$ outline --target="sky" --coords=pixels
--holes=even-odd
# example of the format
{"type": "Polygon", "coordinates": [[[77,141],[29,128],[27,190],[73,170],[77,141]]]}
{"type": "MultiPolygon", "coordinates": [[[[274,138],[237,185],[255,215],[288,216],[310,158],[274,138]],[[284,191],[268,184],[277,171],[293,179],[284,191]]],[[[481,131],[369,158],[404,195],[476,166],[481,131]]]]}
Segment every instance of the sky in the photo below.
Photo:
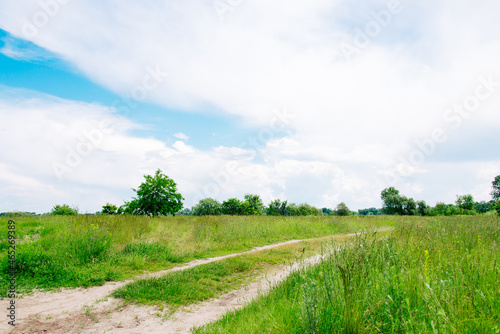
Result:
{"type": "Polygon", "coordinates": [[[69,204],[83,213],[94,213],[107,203],[119,205],[132,198],[143,177],[160,169],[177,183],[186,208],[209,196],[220,201],[250,193],[261,195],[265,205],[275,198],[331,208],[344,201],[351,210],[382,206],[380,192],[391,185],[405,195],[434,205],[439,201],[453,204],[457,195],[472,193],[476,201],[490,201],[491,182],[500,172],[500,34],[499,1],[405,0],[327,0],[295,1],[236,0],[160,1],[102,0],[98,2],[63,0],[3,0],[0,4],[0,211],[48,212],[55,204],[69,204]]]}

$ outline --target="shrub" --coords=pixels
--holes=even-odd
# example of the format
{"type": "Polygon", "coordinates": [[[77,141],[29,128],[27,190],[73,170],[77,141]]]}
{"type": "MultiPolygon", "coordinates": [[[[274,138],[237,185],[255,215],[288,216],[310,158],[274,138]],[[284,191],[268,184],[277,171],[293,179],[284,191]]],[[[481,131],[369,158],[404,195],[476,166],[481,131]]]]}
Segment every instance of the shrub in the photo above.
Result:
{"type": "Polygon", "coordinates": [[[118,210],[117,206],[109,203],[108,203],[102,207],[102,209],[101,213],[104,214],[113,215],[111,214],[116,214],[118,210]]]}
{"type": "Polygon", "coordinates": [[[221,215],[222,213],[222,207],[220,203],[216,200],[211,198],[207,198],[199,201],[199,203],[193,208],[192,213],[192,214],[196,216],[215,215],[221,215]]]}
{"type": "Polygon", "coordinates": [[[62,204],[64,205],[55,205],[52,209],[50,213],[52,215],[77,215],[78,213],[78,209],[76,208],[72,208],[68,205],[66,204],[62,204]]]}
{"type": "Polygon", "coordinates": [[[230,198],[222,203],[222,213],[226,215],[241,215],[243,210],[243,202],[239,200],[236,198],[230,198]]]}
{"type": "Polygon", "coordinates": [[[242,214],[247,215],[263,215],[264,213],[264,206],[261,198],[259,195],[247,194],[244,197],[245,200],[242,205],[242,214]]]}
{"type": "Polygon", "coordinates": [[[342,203],[338,204],[335,210],[336,215],[339,216],[348,216],[352,215],[352,213],[351,211],[343,201],[342,203]]]}

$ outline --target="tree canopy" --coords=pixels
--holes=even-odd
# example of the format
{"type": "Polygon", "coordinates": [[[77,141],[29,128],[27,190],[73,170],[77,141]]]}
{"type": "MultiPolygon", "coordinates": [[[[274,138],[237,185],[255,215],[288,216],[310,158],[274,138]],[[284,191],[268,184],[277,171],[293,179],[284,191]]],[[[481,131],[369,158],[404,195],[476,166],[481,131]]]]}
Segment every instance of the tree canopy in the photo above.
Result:
{"type": "Polygon", "coordinates": [[[52,209],[50,213],[52,215],[77,215],[78,213],[78,209],[76,208],[72,208],[68,205],[66,204],[62,204],[64,205],[55,205],[52,209]]]}
{"type": "Polygon", "coordinates": [[[105,204],[107,205],[102,206],[102,210],[101,213],[104,214],[113,215],[111,214],[116,214],[118,210],[117,206],[109,203],[105,204]]]}
{"type": "Polygon", "coordinates": [[[335,210],[336,215],[339,216],[348,216],[352,215],[352,212],[344,202],[340,202],[342,203],[338,204],[335,210]]]}
{"type": "Polygon", "coordinates": [[[499,175],[497,176],[496,176],[492,183],[492,192],[490,193],[494,201],[499,201],[500,199],[500,175],[499,175]]]}
{"type": "Polygon", "coordinates": [[[152,215],[150,216],[166,215],[170,214],[174,215],[183,208],[182,200],[184,200],[181,194],[177,192],[177,185],[173,180],[164,174],[159,168],[153,176],[149,175],[144,175],[145,181],[136,189],[131,189],[137,193],[137,197],[132,199],[132,201],[125,203],[124,207],[120,208],[124,213],[152,215]]]}
{"type": "Polygon", "coordinates": [[[221,215],[222,213],[222,205],[217,200],[210,198],[206,198],[201,200],[200,200],[198,204],[194,206],[192,211],[192,215],[198,216],[211,215],[221,215]]]}

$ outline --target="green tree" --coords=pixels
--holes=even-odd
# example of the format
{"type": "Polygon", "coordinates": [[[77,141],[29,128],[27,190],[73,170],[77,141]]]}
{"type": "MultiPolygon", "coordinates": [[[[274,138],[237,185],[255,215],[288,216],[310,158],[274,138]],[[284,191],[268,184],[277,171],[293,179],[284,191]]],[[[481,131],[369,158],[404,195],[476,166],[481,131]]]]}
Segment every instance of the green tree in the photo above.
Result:
{"type": "Polygon", "coordinates": [[[474,210],[479,213],[484,213],[488,212],[492,210],[492,203],[494,203],[493,201],[489,202],[482,201],[480,202],[476,202],[474,206],[474,210]]]}
{"type": "Polygon", "coordinates": [[[221,203],[214,199],[210,198],[207,198],[200,200],[198,204],[194,206],[192,211],[192,215],[198,216],[213,215],[221,215],[222,213],[222,207],[221,203]]]}
{"type": "Polygon", "coordinates": [[[418,212],[417,205],[416,201],[412,198],[407,198],[404,196],[402,196],[401,199],[402,206],[402,210],[401,214],[404,215],[416,215],[418,212]]]}
{"type": "Polygon", "coordinates": [[[398,214],[402,214],[403,208],[402,198],[399,194],[399,191],[393,187],[385,188],[381,193],[381,198],[383,203],[382,212],[385,214],[391,215],[398,214]]]}
{"type": "Polygon", "coordinates": [[[418,201],[417,204],[417,211],[420,216],[426,216],[430,213],[431,209],[426,203],[425,201],[418,201]]]}
{"type": "Polygon", "coordinates": [[[181,215],[188,216],[192,215],[192,210],[188,208],[185,208],[181,210],[176,214],[181,215]]]}
{"type": "Polygon", "coordinates": [[[243,210],[242,209],[244,215],[262,215],[264,212],[264,206],[261,198],[259,195],[247,194],[244,197],[245,201],[244,201],[242,206],[243,210]]]}
{"type": "Polygon", "coordinates": [[[375,209],[377,208],[371,207],[373,208],[365,209],[359,209],[358,211],[359,215],[378,215],[382,214],[381,210],[375,209]]]}
{"type": "Polygon", "coordinates": [[[118,214],[126,214],[137,215],[142,214],[139,207],[139,203],[137,199],[133,199],[130,201],[125,201],[125,203],[118,208],[117,213],[118,214]]]}
{"type": "Polygon", "coordinates": [[[78,209],[76,208],[72,208],[68,205],[66,204],[62,204],[64,205],[55,205],[52,209],[50,213],[52,215],[77,215],[78,213],[78,209]]]}
{"type": "Polygon", "coordinates": [[[101,214],[105,214],[110,215],[116,214],[118,210],[117,206],[109,203],[105,204],[107,205],[102,206],[102,209],[101,214]]]}
{"type": "Polygon", "coordinates": [[[154,176],[148,175],[144,175],[145,181],[136,189],[131,189],[137,193],[137,198],[133,198],[131,202],[127,205],[133,214],[143,214],[153,216],[173,214],[174,215],[183,208],[182,200],[184,200],[181,194],[177,192],[177,185],[173,180],[164,174],[158,169],[154,176]]]}
{"type": "Polygon", "coordinates": [[[449,206],[443,202],[437,202],[435,207],[431,210],[431,214],[434,216],[449,216],[449,206]]]}
{"type": "Polygon", "coordinates": [[[492,208],[497,211],[497,213],[500,217],[500,200],[497,201],[492,203],[492,208]]]}
{"type": "Polygon", "coordinates": [[[497,175],[492,183],[492,192],[490,193],[494,201],[499,201],[500,199],[500,175],[497,175]]]}
{"type": "Polygon", "coordinates": [[[231,198],[222,202],[222,213],[226,215],[239,215],[243,214],[243,202],[236,198],[231,198]]]}
{"type": "Polygon", "coordinates": [[[302,203],[298,208],[299,212],[299,215],[304,216],[317,216],[322,215],[322,211],[319,209],[306,203],[302,203]]]}
{"type": "Polygon", "coordinates": [[[331,215],[335,212],[332,209],[328,208],[322,208],[322,211],[323,215],[331,215]]]}
{"type": "Polygon", "coordinates": [[[285,209],[285,216],[299,216],[300,214],[300,210],[298,205],[294,203],[287,203],[287,205],[285,209]]]}
{"type": "Polygon", "coordinates": [[[474,210],[475,203],[474,200],[473,196],[471,194],[467,194],[465,195],[457,195],[456,206],[460,209],[464,211],[470,211],[474,210]]]}
{"type": "Polygon", "coordinates": [[[286,209],[288,202],[289,201],[281,201],[280,199],[276,199],[272,201],[271,201],[266,209],[266,214],[270,216],[282,216],[286,215],[286,209]]]}
{"type": "Polygon", "coordinates": [[[342,203],[338,204],[335,210],[336,215],[339,216],[348,216],[352,215],[352,213],[351,211],[344,202],[340,202],[342,203]]]}

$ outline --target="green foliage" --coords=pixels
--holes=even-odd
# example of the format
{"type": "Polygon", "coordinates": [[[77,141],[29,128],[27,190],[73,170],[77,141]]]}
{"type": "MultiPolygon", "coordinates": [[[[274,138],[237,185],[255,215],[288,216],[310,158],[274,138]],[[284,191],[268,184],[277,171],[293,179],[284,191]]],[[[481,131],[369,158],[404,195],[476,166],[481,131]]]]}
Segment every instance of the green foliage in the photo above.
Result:
{"type": "Polygon", "coordinates": [[[340,202],[342,203],[338,204],[335,210],[335,214],[338,216],[348,216],[352,215],[352,213],[351,211],[344,202],[340,202]]]}
{"type": "Polygon", "coordinates": [[[101,213],[104,214],[113,215],[111,214],[116,214],[118,210],[117,206],[109,203],[105,204],[107,205],[102,206],[102,210],[101,213]]]}
{"type": "Polygon", "coordinates": [[[281,201],[280,199],[276,199],[272,201],[271,201],[266,209],[266,214],[269,216],[285,216],[287,211],[287,207],[288,201],[281,201]]]}
{"type": "Polygon", "coordinates": [[[467,194],[465,195],[457,195],[456,206],[460,209],[462,213],[467,213],[473,210],[475,205],[474,199],[472,195],[471,194],[467,194]]]}
{"type": "Polygon", "coordinates": [[[128,213],[149,215],[153,216],[173,214],[174,215],[183,208],[182,200],[184,200],[181,194],[177,192],[177,185],[173,180],[164,174],[158,169],[154,176],[148,175],[144,175],[145,181],[136,189],[132,189],[137,193],[137,198],[135,198],[124,208],[124,212],[128,213]]]}
{"type": "Polygon", "coordinates": [[[243,202],[236,198],[230,198],[222,203],[222,213],[226,215],[242,215],[243,213],[243,202]]]}
{"type": "Polygon", "coordinates": [[[117,213],[118,214],[140,215],[140,210],[139,203],[137,199],[133,199],[130,201],[126,201],[123,205],[118,208],[117,213]]]}
{"type": "Polygon", "coordinates": [[[381,193],[381,198],[383,202],[383,206],[382,210],[384,214],[392,215],[397,214],[401,214],[402,210],[401,197],[398,190],[393,187],[385,188],[381,193]]]}
{"type": "Polygon", "coordinates": [[[499,201],[500,199],[500,175],[499,175],[495,177],[495,178],[492,182],[492,192],[489,194],[491,195],[493,200],[495,201],[499,201]]]}
{"type": "Polygon", "coordinates": [[[362,209],[358,210],[358,214],[361,215],[381,215],[382,213],[382,211],[377,209],[373,207],[372,208],[366,209],[362,209]]]}
{"type": "Polygon", "coordinates": [[[334,210],[333,210],[329,208],[322,208],[321,210],[324,216],[325,215],[330,215],[334,214],[334,210]]]}
{"type": "Polygon", "coordinates": [[[429,215],[431,211],[431,207],[427,205],[425,201],[418,201],[417,204],[417,213],[421,216],[425,216],[429,215]]]}
{"type": "Polygon", "coordinates": [[[298,210],[298,215],[303,216],[320,216],[322,215],[322,211],[317,208],[306,203],[302,203],[304,204],[299,205],[298,210]]]}
{"type": "Polygon", "coordinates": [[[62,204],[64,205],[55,205],[52,209],[50,213],[52,215],[77,215],[78,213],[78,209],[76,208],[72,208],[68,205],[66,204],[62,204]]]}
{"type": "Polygon", "coordinates": [[[443,202],[438,202],[435,207],[431,209],[430,216],[447,216],[458,215],[460,211],[457,207],[451,204],[447,204],[443,202]]]}
{"type": "Polygon", "coordinates": [[[192,210],[188,208],[185,208],[183,209],[176,214],[181,215],[189,216],[192,215],[192,210]]]}
{"type": "Polygon", "coordinates": [[[497,201],[492,203],[492,209],[496,210],[496,211],[499,217],[500,215],[500,200],[497,201]]]}
{"type": "Polygon", "coordinates": [[[247,215],[263,215],[264,213],[264,206],[261,198],[260,195],[248,194],[247,193],[244,197],[244,201],[242,205],[242,214],[247,215]]]}
{"type": "Polygon", "coordinates": [[[206,198],[199,201],[199,203],[193,207],[192,214],[192,215],[196,216],[217,215],[221,215],[222,213],[222,207],[221,203],[214,199],[210,198],[206,198]]]}
{"type": "Polygon", "coordinates": [[[482,201],[480,202],[476,202],[474,205],[474,210],[478,213],[486,213],[492,210],[493,210],[492,205],[494,202],[492,201],[488,202],[482,201]]]}
{"type": "MultiPolygon", "coordinates": [[[[382,212],[386,214],[393,215],[414,215],[421,214],[427,212],[426,207],[421,206],[421,210],[419,210],[418,203],[412,198],[408,198],[399,194],[399,191],[392,187],[384,189],[381,193],[381,197],[383,204],[382,212]]],[[[426,202],[424,202],[418,202],[422,204],[426,202]]]]}

